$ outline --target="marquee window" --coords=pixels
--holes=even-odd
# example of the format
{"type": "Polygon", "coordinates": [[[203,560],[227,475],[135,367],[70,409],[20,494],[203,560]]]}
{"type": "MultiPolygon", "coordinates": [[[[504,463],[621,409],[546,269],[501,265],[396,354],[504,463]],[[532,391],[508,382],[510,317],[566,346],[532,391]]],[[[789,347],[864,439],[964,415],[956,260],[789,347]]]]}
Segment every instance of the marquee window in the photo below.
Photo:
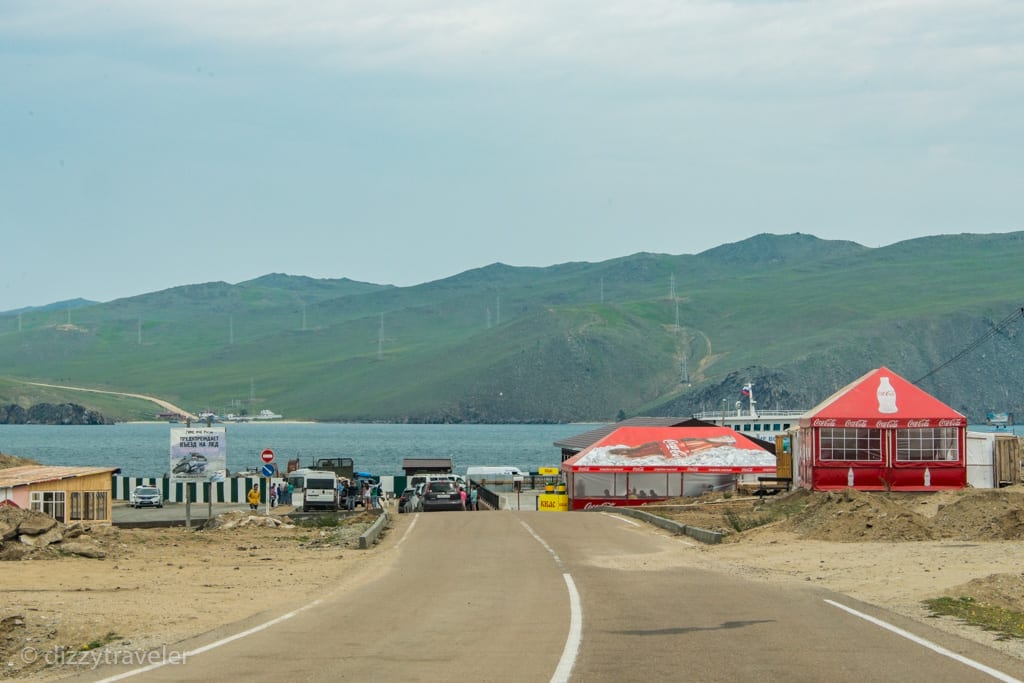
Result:
{"type": "Polygon", "coordinates": [[[820,428],[819,433],[819,447],[820,459],[824,461],[881,461],[881,430],[862,428],[820,428]]]}
{"type": "Polygon", "coordinates": [[[71,492],[69,521],[105,520],[107,513],[107,493],[102,491],[94,492],[71,492]]]}
{"type": "Polygon", "coordinates": [[[30,510],[41,512],[63,522],[65,519],[65,491],[32,491],[30,497],[30,510]]]}
{"type": "Polygon", "coordinates": [[[942,427],[944,428],[922,428],[902,429],[897,431],[897,461],[904,462],[938,461],[949,462],[959,461],[957,445],[957,428],[942,427]]]}

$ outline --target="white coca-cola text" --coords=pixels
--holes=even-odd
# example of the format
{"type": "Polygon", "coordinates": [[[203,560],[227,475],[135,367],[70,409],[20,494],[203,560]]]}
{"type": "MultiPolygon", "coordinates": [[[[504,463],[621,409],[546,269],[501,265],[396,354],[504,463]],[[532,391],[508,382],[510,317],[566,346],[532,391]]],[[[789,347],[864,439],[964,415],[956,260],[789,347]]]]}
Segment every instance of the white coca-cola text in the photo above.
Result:
{"type": "Polygon", "coordinates": [[[940,419],[937,426],[962,426],[963,422],[960,418],[956,418],[952,419],[940,419]]]}
{"type": "Polygon", "coordinates": [[[911,419],[907,421],[907,428],[913,428],[930,427],[930,419],[911,419]]]}
{"type": "Polygon", "coordinates": [[[844,424],[845,427],[852,428],[866,428],[868,423],[867,419],[861,419],[857,420],[847,420],[844,424]]]}
{"type": "Polygon", "coordinates": [[[835,427],[837,424],[837,420],[833,418],[827,419],[814,419],[812,422],[812,426],[817,427],[835,427]]]}
{"type": "Polygon", "coordinates": [[[881,429],[896,428],[899,424],[898,420],[878,420],[875,424],[875,428],[881,429]]]}

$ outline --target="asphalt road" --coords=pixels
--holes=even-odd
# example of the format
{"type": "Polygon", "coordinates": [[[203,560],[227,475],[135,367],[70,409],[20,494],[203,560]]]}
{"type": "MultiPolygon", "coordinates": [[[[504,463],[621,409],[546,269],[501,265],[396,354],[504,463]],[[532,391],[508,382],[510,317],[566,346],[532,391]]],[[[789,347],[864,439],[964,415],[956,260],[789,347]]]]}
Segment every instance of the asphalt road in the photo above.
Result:
{"type": "MultiPolygon", "coordinates": [[[[931,683],[1022,679],[1024,664],[992,650],[809,585],[782,587],[674,564],[680,553],[700,553],[686,538],[668,536],[623,517],[603,513],[449,512],[398,516],[377,563],[364,565],[344,586],[321,595],[296,596],[295,613],[266,615],[172,647],[190,653],[185,664],[172,664],[131,676],[138,680],[425,681],[468,680],[477,681],[927,681],[931,683]]],[[[95,672],[93,680],[130,671],[122,667],[95,672]]]]}

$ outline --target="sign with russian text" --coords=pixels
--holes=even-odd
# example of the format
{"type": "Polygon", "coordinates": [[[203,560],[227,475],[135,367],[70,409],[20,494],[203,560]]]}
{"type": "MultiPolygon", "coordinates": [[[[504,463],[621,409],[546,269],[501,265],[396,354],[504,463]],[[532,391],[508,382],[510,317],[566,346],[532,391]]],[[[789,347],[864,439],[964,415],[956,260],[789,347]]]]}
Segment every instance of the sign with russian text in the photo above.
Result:
{"type": "Polygon", "coordinates": [[[226,433],[223,427],[208,427],[206,428],[175,428],[170,430],[170,477],[175,480],[190,481],[215,481],[223,478],[226,467],[226,433]]]}

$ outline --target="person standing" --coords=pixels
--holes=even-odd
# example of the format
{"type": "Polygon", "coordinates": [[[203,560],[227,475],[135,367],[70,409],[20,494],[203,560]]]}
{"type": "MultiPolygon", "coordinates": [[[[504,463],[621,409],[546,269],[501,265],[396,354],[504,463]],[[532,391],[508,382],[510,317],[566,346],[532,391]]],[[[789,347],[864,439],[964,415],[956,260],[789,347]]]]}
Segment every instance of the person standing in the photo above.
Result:
{"type": "Polygon", "coordinates": [[[370,496],[371,504],[370,509],[377,510],[379,503],[380,487],[379,483],[372,485],[370,491],[370,496]]]}
{"type": "Polygon", "coordinates": [[[465,488],[460,485],[458,488],[459,493],[462,505],[462,509],[463,511],[467,510],[467,494],[465,488]]]}
{"type": "Polygon", "coordinates": [[[270,508],[276,507],[278,491],[278,487],[277,484],[271,484],[269,491],[270,501],[270,508]]]}
{"type": "Polygon", "coordinates": [[[250,510],[254,512],[257,511],[260,500],[260,496],[258,487],[255,483],[247,495],[247,501],[250,507],[250,510]]]}
{"type": "Polygon", "coordinates": [[[371,499],[370,487],[369,482],[364,481],[362,484],[362,489],[361,493],[363,502],[364,511],[368,511],[370,509],[371,499]]]}
{"type": "Polygon", "coordinates": [[[470,510],[475,511],[479,510],[478,503],[479,505],[479,495],[478,488],[476,484],[472,484],[469,496],[470,498],[470,510]]]}

